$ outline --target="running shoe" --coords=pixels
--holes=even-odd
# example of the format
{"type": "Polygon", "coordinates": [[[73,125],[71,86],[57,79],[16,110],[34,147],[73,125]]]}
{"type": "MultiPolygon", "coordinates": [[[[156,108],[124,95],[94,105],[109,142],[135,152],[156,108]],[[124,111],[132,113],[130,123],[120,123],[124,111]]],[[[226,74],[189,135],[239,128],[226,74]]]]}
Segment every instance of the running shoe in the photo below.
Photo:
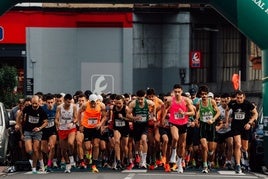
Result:
{"type": "Polygon", "coordinates": [[[141,159],[139,155],[136,155],[135,158],[135,163],[138,164],[141,162],[141,159]]]}
{"type": "Polygon", "coordinates": [[[132,164],[131,162],[127,168],[127,170],[132,170],[134,166],[133,162],[132,164]]]}
{"type": "Polygon", "coordinates": [[[164,165],[165,172],[171,172],[171,169],[169,164],[168,163],[164,165]]]}
{"type": "Polygon", "coordinates": [[[97,165],[92,165],[92,169],[91,167],[93,173],[99,173],[99,171],[96,166],[97,165]]]}
{"type": "Polygon", "coordinates": [[[71,173],[71,166],[72,168],[71,164],[66,164],[66,167],[64,173],[71,173]]]}
{"type": "Polygon", "coordinates": [[[79,168],[82,169],[86,169],[87,167],[87,166],[83,160],[81,163],[80,161],[79,168]]]}
{"type": "Polygon", "coordinates": [[[236,164],[235,171],[237,174],[241,174],[242,172],[241,166],[238,164],[237,166],[236,164]]]}
{"type": "Polygon", "coordinates": [[[182,165],[178,165],[177,173],[178,172],[179,173],[183,173],[183,169],[182,165]]]}
{"type": "Polygon", "coordinates": [[[171,166],[171,171],[176,171],[178,168],[177,164],[173,164],[172,168],[171,166]]]}
{"type": "Polygon", "coordinates": [[[204,167],[202,171],[202,173],[209,173],[208,167],[204,167]]]}

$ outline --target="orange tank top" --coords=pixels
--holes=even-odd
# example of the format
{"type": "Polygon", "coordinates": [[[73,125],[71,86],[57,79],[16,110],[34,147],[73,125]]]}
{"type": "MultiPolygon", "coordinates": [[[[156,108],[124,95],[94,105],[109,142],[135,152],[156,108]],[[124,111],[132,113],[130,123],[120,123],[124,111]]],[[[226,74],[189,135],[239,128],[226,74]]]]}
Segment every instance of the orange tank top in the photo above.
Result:
{"type": "Polygon", "coordinates": [[[90,107],[90,103],[87,103],[86,110],[84,111],[83,118],[81,122],[82,126],[86,127],[87,128],[95,128],[98,123],[99,125],[101,118],[101,106],[97,104],[95,108],[90,107]]]}

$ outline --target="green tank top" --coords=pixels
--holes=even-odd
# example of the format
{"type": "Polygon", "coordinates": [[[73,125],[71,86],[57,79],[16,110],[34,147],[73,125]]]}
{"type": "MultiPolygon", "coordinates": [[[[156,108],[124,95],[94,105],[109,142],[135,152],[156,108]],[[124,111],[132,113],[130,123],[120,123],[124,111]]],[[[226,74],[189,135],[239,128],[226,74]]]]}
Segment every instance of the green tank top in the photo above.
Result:
{"type": "Polygon", "coordinates": [[[207,123],[207,121],[213,118],[215,114],[214,108],[213,107],[211,103],[211,102],[210,98],[207,106],[203,106],[202,103],[202,101],[200,101],[200,121],[207,123]]]}
{"type": "Polygon", "coordinates": [[[144,102],[145,103],[143,108],[140,107],[137,99],[136,102],[136,103],[133,113],[134,116],[141,116],[142,118],[143,119],[135,122],[148,122],[149,116],[149,109],[148,104],[146,98],[144,102]]]}

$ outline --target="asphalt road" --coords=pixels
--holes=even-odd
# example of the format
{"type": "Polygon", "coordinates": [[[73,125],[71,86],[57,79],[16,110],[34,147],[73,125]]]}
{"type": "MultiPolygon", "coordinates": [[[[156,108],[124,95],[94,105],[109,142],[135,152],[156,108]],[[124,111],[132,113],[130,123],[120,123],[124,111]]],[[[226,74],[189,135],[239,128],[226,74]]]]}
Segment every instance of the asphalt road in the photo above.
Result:
{"type": "Polygon", "coordinates": [[[211,172],[207,174],[203,174],[200,170],[186,170],[183,174],[179,174],[175,172],[165,173],[162,169],[152,170],[146,170],[142,169],[130,170],[116,171],[108,169],[99,171],[101,173],[93,173],[89,171],[91,170],[85,169],[84,170],[78,169],[72,170],[72,173],[64,173],[63,170],[58,170],[50,173],[42,172],[38,172],[38,174],[34,174],[30,171],[21,171],[13,173],[7,173],[3,170],[7,167],[0,167],[1,171],[0,176],[2,179],[3,177],[13,179],[26,179],[24,178],[31,179],[56,179],[54,178],[61,179],[77,179],[75,178],[84,179],[131,179],[162,179],[167,177],[169,179],[178,179],[178,177],[181,179],[198,179],[207,179],[211,178],[224,179],[228,178],[237,179],[268,179],[268,176],[256,173],[247,173],[237,174],[233,171],[221,170],[216,170],[211,172]]]}

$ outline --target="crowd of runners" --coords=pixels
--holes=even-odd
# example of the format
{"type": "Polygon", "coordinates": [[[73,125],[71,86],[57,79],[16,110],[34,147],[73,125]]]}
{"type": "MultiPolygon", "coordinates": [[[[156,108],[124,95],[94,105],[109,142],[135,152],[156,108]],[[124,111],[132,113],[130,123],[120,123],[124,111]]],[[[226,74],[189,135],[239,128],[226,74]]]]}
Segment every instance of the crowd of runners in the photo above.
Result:
{"type": "Polygon", "coordinates": [[[190,168],[200,168],[203,173],[207,173],[214,168],[222,168],[233,170],[237,173],[241,173],[243,168],[249,170],[248,152],[251,130],[258,117],[258,113],[255,105],[247,100],[244,92],[238,91],[232,94],[226,93],[219,95],[211,93],[206,85],[200,86],[198,90],[193,88],[185,92],[180,84],[175,84],[169,93],[156,95],[155,89],[139,90],[134,94],[93,94],[89,91],[78,91],[74,94],[49,94],[37,93],[30,98],[20,99],[18,105],[13,108],[10,113],[11,119],[16,120],[15,133],[16,142],[19,149],[13,156],[13,162],[19,160],[29,160],[32,168],[32,173],[37,173],[38,170],[50,172],[59,167],[63,168],[65,173],[70,173],[73,167],[79,168],[97,173],[101,167],[110,168],[116,170],[131,170],[137,167],[151,170],[162,167],[165,172],[175,171],[181,173],[190,168]]]}

